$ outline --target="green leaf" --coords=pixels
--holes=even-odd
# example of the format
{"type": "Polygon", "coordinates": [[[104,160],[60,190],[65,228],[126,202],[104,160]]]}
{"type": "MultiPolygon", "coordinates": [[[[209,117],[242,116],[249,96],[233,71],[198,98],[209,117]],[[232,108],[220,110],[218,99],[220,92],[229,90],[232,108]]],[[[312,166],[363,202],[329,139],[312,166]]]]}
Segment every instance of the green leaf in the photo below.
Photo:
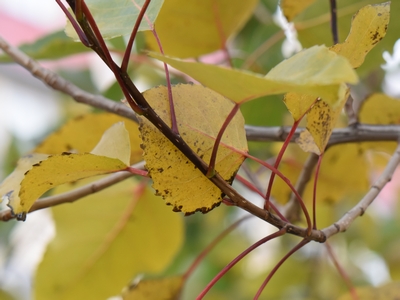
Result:
{"type": "Polygon", "coordinates": [[[180,294],[184,280],[183,276],[175,276],[173,277],[164,278],[158,279],[150,279],[142,280],[135,284],[131,286],[129,286],[127,290],[123,292],[122,297],[123,300],[173,300],[177,299],[180,294]]]}
{"type": "MultiPolygon", "coordinates": [[[[86,0],[85,2],[94,18],[104,39],[110,39],[114,37],[121,36],[130,35],[140,12],[140,10],[146,0],[132,0],[128,1],[124,0],[115,0],[111,1],[105,0],[86,0]]],[[[146,18],[143,18],[139,28],[139,31],[151,30],[150,25],[154,23],[163,4],[164,0],[152,0],[146,12],[146,18]],[[151,24],[148,24],[147,17],[151,24]]],[[[78,36],[69,21],[66,28],[67,35],[77,40],[78,36]]]]}
{"type": "MultiPolygon", "coordinates": [[[[220,204],[221,200],[221,191],[192,164],[156,127],[143,117],[139,117],[141,137],[143,141],[144,157],[149,174],[153,181],[153,186],[157,194],[162,196],[168,204],[173,206],[174,211],[181,211],[188,214],[198,211],[207,212],[220,204]]],[[[186,142],[200,158],[209,163],[215,139],[228,115],[233,107],[234,103],[209,89],[202,86],[189,84],[180,84],[172,88],[176,117],[180,134],[186,142]]],[[[218,152],[216,163],[216,171],[227,181],[231,183],[233,178],[244,159],[243,152],[247,152],[247,143],[245,134],[243,118],[239,111],[230,123],[223,136],[218,152]]],[[[158,114],[167,124],[171,125],[169,110],[167,87],[160,86],[146,91],[143,95],[158,114]]]]}
{"type": "Polygon", "coordinates": [[[305,93],[321,97],[328,101],[333,102],[337,101],[341,83],[345,82],[352,83],[356,83],[358,79],[356,74],[347,60],[322,46],[314,46],[295,55],[279,64],[274,68],[264,77],[259,74],[225,68],[217,66],[191,62],[186,62],[181,60],[163,56],[152,52],[150,56],[165,62],[197,80],[201,83],[235,102],[242,103],[265,95],[280,94],[287,92],[292,92],[305,93]]]}
{"type": "MultiPolygon", "coordinates": [[[[219,0],[185,1],[187,0],[170,0],[165,2],[155,23],[156,30],[162,44],[163,50],[165,54],[182,58],[193,57],[212,52],[223,48],[228,39],[236,33],[241,28],[251,15],[258,1],[254,0],[241,1],[219,0]]],[[[146,39],[149,46],[153,51],[159,51],[158,45],[153,35],[149,32],[146,32],[146,39]]]]}
{"type": "MultiPolygon", "coordinates": [[[[38,60],[52,60],[62,58],[79,53],[91,51],[92,50],[79,43],[73,41],[62,31],[57,31],[35,41],[35,42],[28,44],[24,44],[19,47],[19,49],[32,58],[38,60]]],[[[0,55],[0,63],[9,62],[14,62],[9,56],[5,55],[0,55]]]]}
{"type": "MultiPolygon", "coordinates": [[[[112,296],[119,294],[123,286],[136,274],[143,273],[158,273],[164,270],[182,245],[183,235],[183,221],[180,215],[171,213],[152,193],[149,189],[132,180],[126,180],[96,194],[91,195],[71,205],[63,205],[52,208],[57,234],[55,238],[49,245],[41,263],[37,271],[35,283],[35,298],[44,300],[97,299],[106,299],[112,296]]],[[[62,193],[80,186],[80,184],[66,185],[56,188],[55,193],[62,193]]]]}

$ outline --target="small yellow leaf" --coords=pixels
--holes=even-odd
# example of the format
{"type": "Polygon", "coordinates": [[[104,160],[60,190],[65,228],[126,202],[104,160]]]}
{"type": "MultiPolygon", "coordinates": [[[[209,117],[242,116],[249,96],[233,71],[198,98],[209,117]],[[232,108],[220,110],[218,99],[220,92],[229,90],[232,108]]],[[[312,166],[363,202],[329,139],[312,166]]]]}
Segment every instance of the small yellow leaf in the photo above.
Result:
{"type": "Polygon", "coordinates": [[[356,83],[358,80],[356,73],[346,59],[329,50],[324,46],[314,46],[314,47],[304,50],[279,64],[274,68],[264,77],[259,74],[199,63],[192,62],[188,62],[160,55],[156,53],[150,53],[151,56],[167,63],[197,80],[203,84],[233,101],[239,103],[245,102],[262,96],[290,92],[305,93],[316,96],[333,103],[338,100],[340,90],[340,86],[343,82],[352,83],[356,83]]]}
{"type": "Polygon", "coordinates": [[[139,135],[138,124],[132,120],[110,113],[91,113],[80,116],[68,121],[59,129],[51,134],[33,151],[34,153],[57,154],[65,152],[79,152],[77,153],[89,152],[97,145],[104,132],[114,124],[120,122],[124,122],[125,128],[128,129],[131,148],[130,160],[130,164],[138,162],[142,159],[142,151],[139,145],[141,142],[139,135]]]}
{"type": "Polygon", "coordinates": [[[130,152],[129,133],[125,128],[124,123],[120,122],[115,124],[104,133],[100,141],[96,146],[90,153],[100,156],[104,156],[112,158],[118,159],[124,163],[124,164],[129,165],[130,161],[130,152]]]}
{"type": "Polygon", "coordinates": [[[287,108],[296,122],[309,110],[312,104],[316,101],[316,97],[311,95],[306,94],[292,93],[286,93],[283,100],[287,108]]]}
{"type": "MultiPolygon", "coordinates": [[[[57,235],[49,245],[41,263],[38,268],[35,280],[35,299],[46,300],[97,299],[108,299],[112,296],[119,294],[122,288],[136,274],[142,273],[151,274],[157,274],[163,271],[170,263],[182,245],[184,234],[184,223],[181,215],[172,213],[152,192],[150,188],[142,186],[136,180],[128,179],[99,192],[88,196],[72,205],[61,205],[52,208],[52,213],[55,223],[57,235]]],[[[94,180],[90,178],[77,183],[60,186],[51,191],[58,194],[68,192],[94,180]]]]}
{"type": "Polygon", "coordinates": [[[389,22],[390,16],[390,2],[386,2],[380,4],[368,5],[360,9],[354,16],[352,22],[350,33],[344,43],[334,45],[330,49],[347,58],[353,67],[354,68],[361,66],[364,61],[365,57],[374,46],[385,36],[389,22]]]}
{"type": "Polygon", "coordinates": [[[21,185],[19,194],[12,193],[9,198],[9,205],[12,209],[14,214],[18,214],[27,213],[36,200],[47,191],[56,186],[64,183],[71,182],[84,178],[118,171],[126,169],[128,166],[118,159],[111,158],[103,156],[98,156],[90,153],[76,154],[65,153],[58,155],[50,156],[46,159],[34,164],[30,170],[26,172],[24,177],[20,184],[21,185]]]}
{"type": "Polygon", "coordinates": [[[182,288],[183,282],[183,276],[174,276],[176,277],[171,277],[159,279],[150,279],[142,280],[132,286],[128,287],[126,291],[123,292],[122,297],[123,300],[177,300],[182,288]]]}
{"type": "Polygon", "coordinates": [[[281,0],[280,2],[280,6],[283,13],[287,20],[290,22],[299,14],[303,11],[309,6],[316,1],[314,0],[300,0],[302,1],[296,0],[281,0]]]}
{"type": "Polygon", "coordinates": [[[311,134],[308,130],[304,130],[306,131],[301,132],[299,138],[296,139],[296,142],[300,147],[303,151],[307,152],[311,152],[316,154],[320,156],[321,152],[314,140],[312,135],[311,134]]]}
{"type": "MultiPolygon", "coordinates": [[[[153,186],[157,194],[162,196],[168,205],[172,205],[175,211],[180,211],[190,214],[196,211],[208,212],[221,202],[221,191],[213,184],[153,125],[143,117],[139,117],[141,136],[143,141],[144,157],[149,174],[153,181],[153,186]]],[[[222,125],[233,107],[233,103],[227,99],[209,89],[202,86],[189,84],[180,84],[172,88],[176,117],[180,134],[187,144],[207,163],[209,163],[215,139],[222,125]]],[[[216,171],[227,181],[230,183],[244,159],[243,155],[234,151],[233,148],[245,152],[247,151],[247,143],[244,128],[244,119],[239,111],[229,125],[223,136],[217,155],[216,171]]],[[[171,125],[167,92],[167,87],[160,86],[146,91],[143,95],[158,114],[167,124],[171,125]]]]}
{"type": "MultiPolygon", "coordinates": [[[[360,300],[398,300],[400,293],[400,281],[396,281],[387,284],[380,287],[359,287],[355,289],[357,295],[360,300]]],[[[350,293],[347,293],[339,298],[338,300],[350,300],[354,299],[350,293]]]]}
{"type": "MultiPolygon", "coordinates": [[[[155,23],[155,27],[163,48],[165,54],[182,58],[195,57],[221,49],[229,38],[233,35],[241,28],[250,17],[258,1],[256,0],[237,1],[225,0],[206,0],[198,1],[176,0],[170,0],[165,2],[155,23]]],[[[146,32],[146,42],[153,51],[159,51],[158,45],[152,33],[146,32]]]]}
{"type": "Polygon", "coordinates": [[[306,149],[315,153],[319,155],[323,153],[338,119],[347,100],[349,93],[349,89],[343,86],[340,101],[333,105],[331,105],[322,100],[317,102],[311,109],[307,115],[307,124],[306,128],[311,135],[319,151],[314,152],[315,148],[310,147],[311,140],[309,138],[308,134],[304,134],[300,136],[297,142],[304,145],[307,145],[306,149]]]}

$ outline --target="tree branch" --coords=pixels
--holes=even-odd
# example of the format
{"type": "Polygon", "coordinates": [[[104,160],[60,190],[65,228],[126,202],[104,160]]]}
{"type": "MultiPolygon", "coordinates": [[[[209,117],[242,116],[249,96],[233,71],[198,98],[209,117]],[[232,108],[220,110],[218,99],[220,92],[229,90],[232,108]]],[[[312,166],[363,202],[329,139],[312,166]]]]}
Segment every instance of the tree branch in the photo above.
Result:
{"type": "MultiPolygon", "coordinates": [[[[29,213],[42,209],[47,208],[66,203],[71,203],[81,199],[86,196],[92,194],[96,193],[119,182],[124,180],[135,175],[130,172],[122,171],[117,173],[113,174],[99,180],[78,188],[74,190],[64,193],[57,195],[42,198],[36,201],[30,209],[29,213]]],[[[16,215],[12,215],[11,210],[7,209],[0,212],[0,221],[8,221],[12,219],[16,218],[16,215]]],[[[138,169],[144,169],[144,162],[139,162],[131,167],[138,169]]]]}
{"type": "Polygon", "coordinates": [[[136,115],[130,108],[123,104],[111,100],[99,95],[94,95],[83,90],[50,70],[44,68],[37,62],[28,56],[17,48],[12,46],[8,43],[0,36],[0,48],[15,61],[31,73],[35,77],[39,79],[47,85],[54,89],[71,96],[75,100],[80,103],[82,103],[107,111],[114,113],[133,120],[136,120],[136,115]]]}
{"type": "Polygon", "coordinates": [[[383,188],[391,179],[397,167],[400,163],[400,144],[398,144],[398,147],[389,161],[385,169],[373,186],[371,187],[369,191],[359,202],[359,203],[350,210],[338,221],[332,225],[322,230],[327,239],[328,238],[337,233],[346,231],[356,218],[363,215],[366,210],[375,199],[383,188]]]}

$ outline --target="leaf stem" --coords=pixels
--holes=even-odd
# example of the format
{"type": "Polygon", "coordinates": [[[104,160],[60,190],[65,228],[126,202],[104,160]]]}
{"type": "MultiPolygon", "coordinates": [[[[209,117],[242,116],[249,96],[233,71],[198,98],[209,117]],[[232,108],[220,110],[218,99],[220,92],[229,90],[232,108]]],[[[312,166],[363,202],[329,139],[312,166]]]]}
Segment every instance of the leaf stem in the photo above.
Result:
{"type": "Polygon", "coordinates": [[[234,117],[238,111],[240,107],[239,103],[235,103],[231,111],[228,115],[221,127],[215,140],[210,160],[207,173],[206,176],[210,178],[211,177],[215,175],[215,168],[218,149],[219,145],[221,142],[223,134],[234,117]]]}
{"type": "Polygon", "coordinates": [[[275,238],[284,235],[287,229],[283,228],[278,231],[268,236],[263,238],[257,242],[252,245],[244,251],[241,253],[226,266],[218,273],[196,298],[196,300],[201,300],[207,293],[222,277],[224,275],[234,266],[244,257],[250,253],[252,251],[261,245],[275,238]]]}
{"type": "MultiPolygon", "coordinates": [[[[274,168],[278,169],[279,165],[284,154],[301,120],[300,118],[299,120],[295,121],[279,152],[274,164],[274,168]]],[[[274,180],[275,178],[275,173],[271,173],[266,194],[265,197],[264,209],[268,210],[269,209],[270,201],[270,197],[274,180]]]]}
{"type": "Polygon", "coordinates": [[[346,285],[349,290],[353,300],[359,300],[359,298],[355,289],[348,275],[344,269],[340,264],[329,242],[326,242],[325,244],[328,255],[331,259],[336,268],[343,279],[346,285]]]}
{"type": "Polygon", "coordinates": [[[298,244],[283,257],[272,270],[262,284],[256,294],[254,298],[254,300],[258,300],[261,294],[265,287],[268,283],[272,277],[284,262],[294,253],[305,245],[311,241],[307,240],[304,239],[298,244]]]}
{"type": "Polygon", "coordinates": [[[218,236],[214,238],[210,244],[199,254],[195,260],[188,269],[183,276],[184,280],[188,280],[187,279],[193,272],[201,262],[204,258],[205,256],[209,254],[212,249],[225,237],[236,228],[244,221],[248,219],[254,215],[248,215],[243,217],[236,221],[219,234],[218,236]]]}
{"type": "Polygon", "coordinates": [[[320,155],[319,156],[318,161],[316,167],[315,175],[314,179],[313,192],[313,213],[312,211],[313,217],[313,229],[316,229],[317,227],[316,214],[316,210],[317,192],[317,186],[319,174],[323,157],[323,153],[320,155]]]}
{"type": "Polygon", "coordinates": [[[140,26],[142,20],[149,5],[151,1],[152,0],[146,0],[142,7],[141,8],[136,5],[136,1],[133,1],[136,7],[137,6],[138,7],[139,11],[139,13],[134,26],[131,33],[130,38],[127,44],[127,46],[124,53],[123,60],[121,66],[121,71],[126,72],[128,67],[130,55],[132,50],[133,44],[140,26]]]}

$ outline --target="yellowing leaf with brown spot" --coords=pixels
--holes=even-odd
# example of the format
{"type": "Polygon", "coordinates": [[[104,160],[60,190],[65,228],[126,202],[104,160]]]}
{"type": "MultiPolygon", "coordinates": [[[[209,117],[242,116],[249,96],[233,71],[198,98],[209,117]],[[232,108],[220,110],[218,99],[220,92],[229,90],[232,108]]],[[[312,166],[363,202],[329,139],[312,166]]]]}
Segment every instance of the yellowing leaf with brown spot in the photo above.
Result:
{"type": "Polygon", "coordinates": [[[350,32],[344,43],[334,45],[330,49],[347,58],[353,67],[353,68],[357,68],[362,65],[366,56],[369,52],[386,34],[390,18],[390,2],[386,2],[381,4],[369,5],[362,8],[355,14],[353,18],[350,32]]]}
{"type": "Polygon", "coordinates": [[[280,3],[280,7],[284,15],[289,22],[290,22],[299,14],[303,11],[309,6],[316,1],[314,0],[281,0],[280,3]]]}
{"type": "Polygon", "coordinates": [[[24,219],[26,214],[37,199],[47,191],[61,184],[78,180],[83,178],[124,170],[129,166],[121,160],[128,161],[129,159],[130,147],[128,134],[122,123],[117,123],[105,132],[102,138],[94,150],[96,154],[88,153],[84,153],[76,154],[65,152],[61,154],[49,156],[39,161],[34,162],[21,178],[21,170],[17,170],[16,180],[9,181],[10,186],[2,187],[2,190],[8,190],[13,192],[7,192],[8,204],[12,209],[13,213],[19,215],[19,219],[24,219]]]}
{"type": "MultiPolygon", "coordinates": [[[[52,213],[55,223],[57,235],[49,245],[41,263],[38,268],[35,279],[35,299],[48,300],[95,299],[107,299],[120,293],[121,289],[137,274],[143,273],[150,274],[157,274],[163,271],[170,263],[182,245],[184,233],[183,220],[181,215],[172,213],[149,189],[131,178],[112,186],[100,192],[86,197],[76,202],[72,205],[61,205],[52,208],[52,213]]],[[[68,192],[92,181],[87,179],[82,182],[64,185],[56,188],[53,192],[58,194],[68,192]]]]}
{"type": "Polygon", "coordinates": [[[304,146],[303,150],[313,152],[319,155],[323,153],[338,119],[347,100],[349,93],[349,89],[343,86],[342,94],[341,99],[338,103],[331,105],[322,100],[317,102],[310,110],[307,116],[307,124],[306,128],[310,134],[303,134],[297,139],[297,143],[304,146]],[[315,147],[311,146],[312,142],[310,141],[311,136],[314,141],[319,151],[315,151],[315,147]]]}
{"type": "Polygon", "coordinates": [[[317,97],[310,95],[306,94],[292,93],[286,93],[283,100],[287,108],[291,114],[294,120],[297,121],[301,119],[304,115],[310,108],[313,103],[317,100],[317,97]]]}
{"type": "Polygon", "coordinates": [[[125,127],[129,133],[129,138],[131,147],[130,164],[138,162],[142,159],[142,151],[140,147],[141,141],[139,137],[139,132],[137,123],[129,119],[109,113],[90,113],[75,118],[68,121],[59,129],[48,136],[41,144],[36,147],[33,152],[37,153],[54,154],[59,154],[63,152],[90,152],[96,145],[98,143],[104,132],[114,124],[120,122],[124,122],[125,127]]]}
{"type": "Polygon", "coordinates": [[[314,46],[314,47],[301,51],[290,58],[280,63],[274,68],[264,77],[259,74],[199,63],[191,62],[187,62],[153,53],[149,55],[164,62],[192,77],[200,82],[204,85],[237,103],[242,103],[265,95],[280,94],[290,92],[304,93],[320,97],[334,104],[340,96],[341,84],[345,82],[350,83],[356,83],[358,79],[356,74],[352,67],[346,59],[329,50],[324,46],[314,46]]]}
{"type": "MultiPolygon", "coordinates": [[[[228,39],[240,29],[250,17],[258,1],[256,0],[237,1],[225,0],[206,0],[198,1],[176,0],[170,0],[165,2],[155,23],[155,27],[163,48],[164,53],[168,55],[184,58],[197,56],[215,51],[223,48],[228,39]]],[[[146,31],[146,40],[150,48],[155,51],[159,51],[158,45],[152,33],[146,31]]]]}
{"type": "MultiPolygon", "coordinates": [[[[374,287],[370,286],[366,287],[359,287],[355,289],[357,295],[360,300],[398,300],[400,293],[400,283],[398,280],[393,282],[389,283],[380,287],[374,287]]],[[[339,298],[338,300],[351,300],[355,298],[349,293],[347,293],[339,298]]]]}
{"type": "Polygon", "coordinates": [[[400,124],[400,100],[381,93],[373,94],[364,100],[359,113],[359,119],[361,123],[374,124],[380,125],[391,124],[400,124]]]}
{"type": "MultiPolygon", "coordinates": [[[[157,193],[163,197],[168,205],[172,205],[175,211],[181,211],[188,214],[198,211],[207,212],[220,204],[221,200],[221,191],[212,183],[153,125],[143,117],[139,117],[141,137],[143,141],[144,157],[149,174],[153,181],[153,186],[157,193]]],[[[209,163],[215,139],[222,125],[233,107],[233,103],[215,92],[202,86],[189,84],[172,86],[173,96],[177,122],[180,134],[185,141],[205,162],[209,163]]],[[[244,119],[239,111],[229,125],[223,136],[217,155],[216,171],[227,181],[230,183],[244,159],[243,155],[234,151],[233,148],[242,151],[247,151],[247,144],[244,127],[244,119]]],[[[171,125],[168,100],[166,87],[160,86],[146,91],[143,95],[158,114],[167,124],[171,125]]]]}
{"type": "Polygon", "coordinates": [[[307,152],[311,152],[316,154],[320,156],[321,152],[314,140],[313,136],[311,134],[308,130],[305,130],[301,132],[299,138],[296,139],[296,142],[303,151],[307,152]]]}
{"type": "Polygon", "coordinates": [[[122,297],[123,300],[177,300],[182,288],[183,282],[183,276],[175,276],[173,277],[164,278],[158,279],[148,279],[142,280],[132,286],[129,286],[127,290],[123,292],[122,297]]]}

